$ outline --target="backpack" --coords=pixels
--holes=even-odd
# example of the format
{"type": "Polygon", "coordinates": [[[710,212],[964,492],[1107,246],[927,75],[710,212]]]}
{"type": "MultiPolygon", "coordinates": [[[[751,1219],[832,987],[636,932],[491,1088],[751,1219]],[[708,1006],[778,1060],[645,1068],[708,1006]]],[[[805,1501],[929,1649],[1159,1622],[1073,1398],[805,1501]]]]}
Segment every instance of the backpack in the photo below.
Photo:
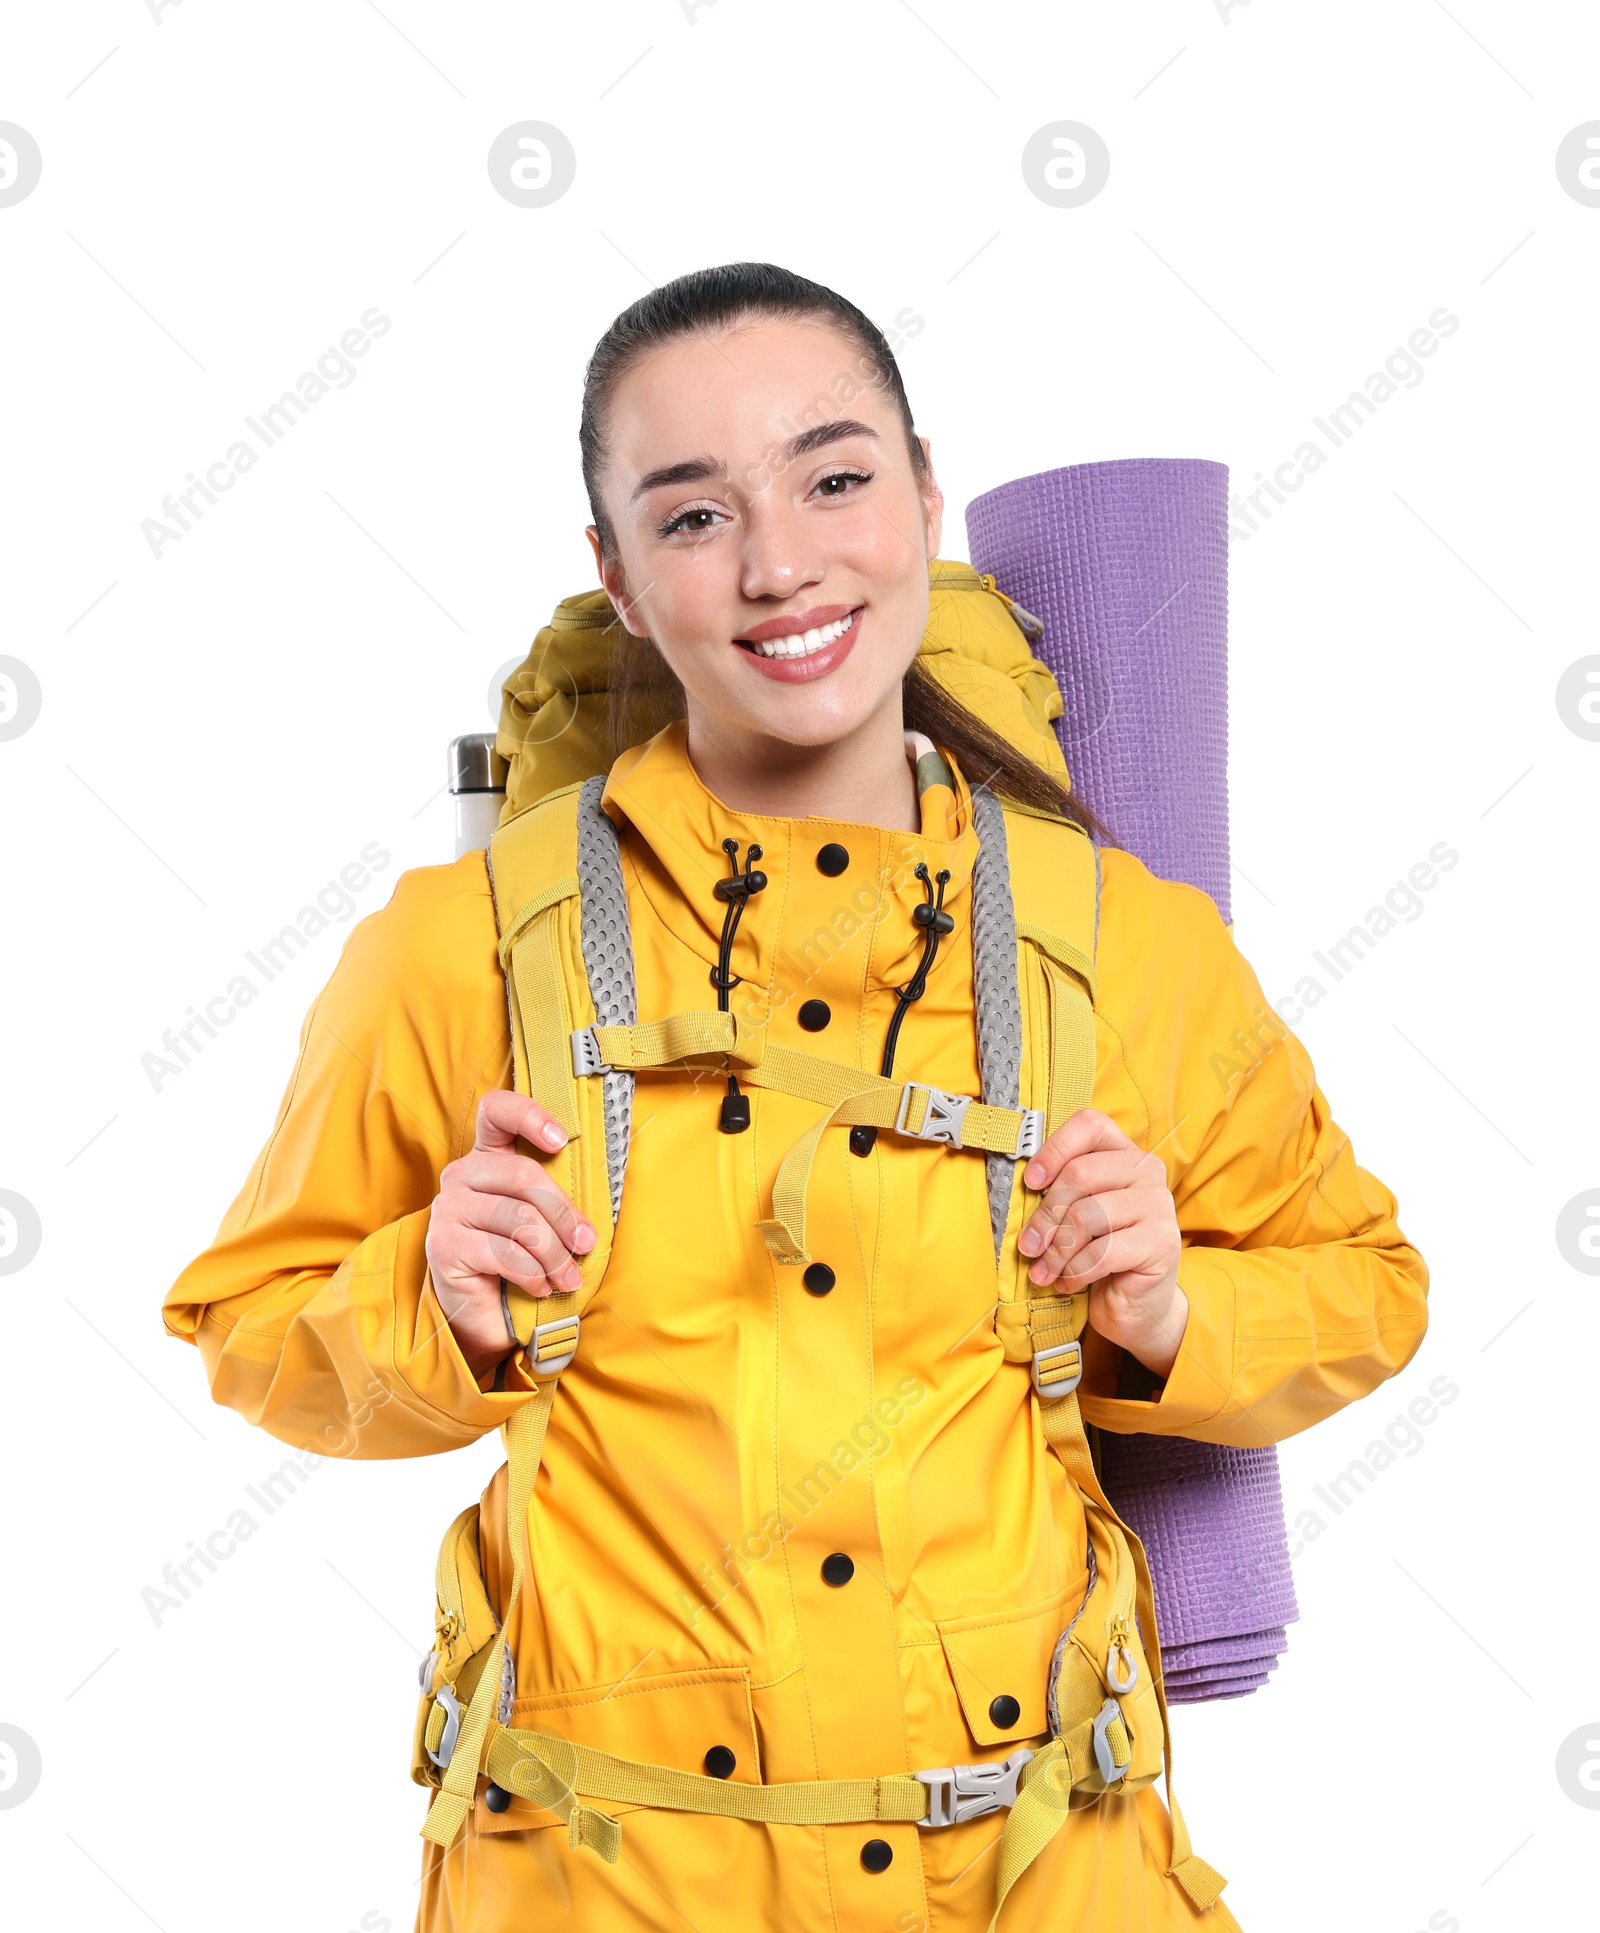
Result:
{"type": "MultiPolygon", "coordinates": [[[[953,1095],[906,1077],[885,1078],[765,1041],[765,1029],[730,1011],[639,1017],[617,831],[600,806],[605,771],[603,636],[616,619],[603,592],[565,600],[506,689],[499,748],[509,765],[506,808],[487,849],[519,1092],[536,1095],[569,1134],[564,1149],[538,1156],[597,1231],[577,1291],[536,1298],[505,1283],[504,1308],[539,1387],[504,1426],[512,1581],[502,1624],[482,1584],[477,1505],[448,1527],[436,1569],[437,1647],[424,1663],[412,1758],[413,1779],[436,1789],[423,1834],[443,1847],[454,1842],[485,1775],[493,1810],[516,1794],[557,1812],[572,1844],[618,1858],[622,1824],[577,1796],[783,1822],[914,1821],[930,1829],[1011,1808],[1002,1837],[994,1925],[1009,1889],[1064,1822],[1071,1796],[1136,1791],[1167,1771],[1174,1876],[1201,1911],[1219,1896],[1225,1881],[1193,1852],[1172,1790],[1170,1737],[1149,1568],[1141,1543],[1106,1499],[1076,1397],[1088,1295],[1035,1287],[1014,1244],[1030,1209],[1019,1176],[1028,1156],[1092,1095],[1100,856],[1083,828],[975,791],[972,804],[980,849],[972,880],[972,932],[981,1096],[953,1095]],[[1051,1742],[1002,1761],[875,1778],[750,1785],[630,1760],[509,1724],[514,1686],[506,1638],[527,1571],[527,1511],[560,1375],[582,1349],[582,1316],[605,1275],[622,1198],[635,1072],[666,1067],[715,1070],[816,1101],[823,1114],[782,1161],[763,1238],[779,1261],[804,1262],[809,1161],[828,1123],[864,1124],[984,1158],[997,1268],[995,1326],[1008,1361],[1027,1366],[1043,1433],[1083,1500],[1088,1530],[1088,1589],[1051,1657],[1047,1703],[1051,1742]]],[[[930,621],[922,655],[963,702],[1065,776],[1049,721],[1061,708],[1053,679],[1028,651],[1027,616],[967,565],[930,566],[930,621]]]]}

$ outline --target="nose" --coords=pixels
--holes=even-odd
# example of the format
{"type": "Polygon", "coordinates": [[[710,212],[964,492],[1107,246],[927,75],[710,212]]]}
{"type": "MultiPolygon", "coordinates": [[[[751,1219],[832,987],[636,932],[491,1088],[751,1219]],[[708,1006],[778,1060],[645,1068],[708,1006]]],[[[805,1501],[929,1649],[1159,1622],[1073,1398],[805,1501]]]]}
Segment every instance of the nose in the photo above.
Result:
{"type": "Polygon", "coordinates": [[[789,503],[786,492],[770,486],[754,494],[747,509],[740,587],[747,601],[786,600],[825,577],[827,564],[819,554],[816,520],[806,518],[799,506],[789,503]]]}

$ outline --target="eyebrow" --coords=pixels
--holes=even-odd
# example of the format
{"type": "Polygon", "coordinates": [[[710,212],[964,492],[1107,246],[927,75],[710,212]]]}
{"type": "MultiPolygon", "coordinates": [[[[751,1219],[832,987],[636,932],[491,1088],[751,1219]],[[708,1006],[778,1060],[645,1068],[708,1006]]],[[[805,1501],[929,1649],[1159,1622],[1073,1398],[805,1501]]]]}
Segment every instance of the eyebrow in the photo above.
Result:
{"type": "MultiPolygon", "coordinates": [[[[877,431],[855,419],[833,419],[798,433],[784,445],[781,453],[786,460],[792,462],[834,442],[856,436],[877,437],[877,431]]],[[[725,465],[708,455],[656,468],[646,474],[632,492],[631,501],[658,487],[721,478],[727,474],[725,465]]]]}

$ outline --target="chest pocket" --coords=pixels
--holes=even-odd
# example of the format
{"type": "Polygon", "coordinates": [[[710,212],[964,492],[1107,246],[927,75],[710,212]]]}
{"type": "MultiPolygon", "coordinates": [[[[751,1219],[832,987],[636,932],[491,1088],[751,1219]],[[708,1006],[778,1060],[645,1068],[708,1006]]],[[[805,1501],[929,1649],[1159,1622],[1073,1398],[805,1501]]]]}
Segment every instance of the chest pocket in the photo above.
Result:
{"type": "Polygon", "coordinates": [[[1047,1694],[1051,1660],[1057,1641],[1085,1594],[1087,1573],[1070,1588],[1036,1607],[997,1617],[992,1614],[936,1621],[946,1664],[968,1729],[979,1752],[1036,1739],[1048,1733],[1047,1694]]]}

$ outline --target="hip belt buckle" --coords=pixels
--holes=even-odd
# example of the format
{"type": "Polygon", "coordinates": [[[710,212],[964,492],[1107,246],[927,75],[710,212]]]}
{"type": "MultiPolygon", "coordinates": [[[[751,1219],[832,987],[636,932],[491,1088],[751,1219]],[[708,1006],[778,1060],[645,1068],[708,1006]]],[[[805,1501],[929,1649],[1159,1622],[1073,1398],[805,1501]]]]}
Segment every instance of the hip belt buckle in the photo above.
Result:
{"type": "Polygon", "coordinates": [[[1000,1763],[969,1764],[918,1772],[913,1775],[929,1787],[929,1810],[926,1818],[917,1822],[923,1828],[943,1827],[981,1817],[1015,1804],[1021,1772],[1034,1755],[1030,1748],[1021,1748],[1000,1763]]]}

